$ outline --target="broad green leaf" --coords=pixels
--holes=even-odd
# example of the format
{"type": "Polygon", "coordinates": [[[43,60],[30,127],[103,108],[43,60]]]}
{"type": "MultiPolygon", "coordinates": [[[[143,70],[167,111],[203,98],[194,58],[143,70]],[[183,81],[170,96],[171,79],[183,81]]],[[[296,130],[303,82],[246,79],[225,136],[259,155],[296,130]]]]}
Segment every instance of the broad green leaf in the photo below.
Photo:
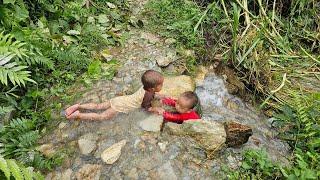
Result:
{"type": "Polygon", "coordinates": [[[104,24],[109,22],[110,21],[108,17],[106,17],[108,16],[104,14],[100,14],[98,17],[98,21],[100,24],[104,24]]]}
{"type": "Polygon", "coordinates": [[[69,30],[67,33],[67,34],[72,35],[80,35],[80,32],[76,30],[69,30]]]}
{"type": "Polygon", "coordinates": [[[116,7],[117,6],[112,3],[108,2],[106,3],[108,7],[113,9],[116,8],[116,7]]]}
{"type": "Polygon", "coordinates": [[[28,18],[29,18],[29,13],[27,9],[23,6],[21,6],[15,5],[15,18],[16,18],[21,21],[23,21],[28,18]]]}

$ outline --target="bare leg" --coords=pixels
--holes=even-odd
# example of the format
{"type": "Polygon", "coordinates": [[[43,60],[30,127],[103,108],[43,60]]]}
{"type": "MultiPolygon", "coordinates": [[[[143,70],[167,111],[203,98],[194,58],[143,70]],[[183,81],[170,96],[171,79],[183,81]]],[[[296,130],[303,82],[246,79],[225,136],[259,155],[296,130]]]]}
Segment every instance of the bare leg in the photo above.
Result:
{"type": "Polygon", "coordinates": [[[67,117],[67,119],[84,120],[107,120],[113,118],[118,112],[111,108],[110,108],[105,111],[99,114],[100,113],[80,113],[80,111],[77,111],[72,114],[71,115],[67,117]]]}
{"type": "Polygon", "coordinates": [[[107,102],[99,103],[100,104],[92,103],[80,104],[79,107],[79,109],[84,109],[97,110],[106,109],[110,108],[111,104],[110,106],[110,101],[105,101],[107,102]]]}

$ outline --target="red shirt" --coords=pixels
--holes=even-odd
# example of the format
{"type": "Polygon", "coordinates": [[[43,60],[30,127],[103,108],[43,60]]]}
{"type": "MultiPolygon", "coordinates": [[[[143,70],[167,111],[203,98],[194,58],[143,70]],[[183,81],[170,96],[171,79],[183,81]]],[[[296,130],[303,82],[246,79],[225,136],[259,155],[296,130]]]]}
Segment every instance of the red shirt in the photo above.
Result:
{"type": "MultiPolygon", "coordinates": [[[[193,109],[192,111],[184,113],[175,113],[167,112],[167,111],[163,113],[163,116],[165,121],[179,123],[179,124],[183,123],[183,121],[194,119],[200,119],[200,117],[193,109]]],[[[162,101],[163,104],[175,107],[176,101],[176,100],[169,98],[166,98],[162,99],[162,101]]]]}

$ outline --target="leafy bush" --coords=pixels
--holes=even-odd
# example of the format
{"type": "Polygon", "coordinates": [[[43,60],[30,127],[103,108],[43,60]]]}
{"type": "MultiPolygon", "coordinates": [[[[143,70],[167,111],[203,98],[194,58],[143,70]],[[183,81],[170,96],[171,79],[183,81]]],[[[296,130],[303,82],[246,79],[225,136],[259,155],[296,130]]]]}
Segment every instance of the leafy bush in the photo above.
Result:
{"type": "MultiPolygon", "coordinates": [[[[39,0],[35,1],[25,0],[5,0],[0,3],[0,100],[0,118],[13,116],[13,120],[3,126],[0,131],[1,153],[5,158],[14,158],[21,162],[39,169],[50,169],[55,165],[61,163],[61,156],[57,155],[50,158],[45,157],[34,149],[41,135],[40,131],[51,118],[51,113],[45,101],[53,96],[66,96],[65,89],[77,80],[82,73],[86,72],[93,59],[102,59],[100,51],[109,46],[123,45],[126,35],[126,31],[130,25],[135,25],[135,20],[129,16],[128,5],[126,1],[100,0],[83,1],[79,0],[68,1],[64,0],[39,0]]],[[[104,76],[108,79],[115,74],[114,68],[106,68],[99,77],[104,76]]]]}

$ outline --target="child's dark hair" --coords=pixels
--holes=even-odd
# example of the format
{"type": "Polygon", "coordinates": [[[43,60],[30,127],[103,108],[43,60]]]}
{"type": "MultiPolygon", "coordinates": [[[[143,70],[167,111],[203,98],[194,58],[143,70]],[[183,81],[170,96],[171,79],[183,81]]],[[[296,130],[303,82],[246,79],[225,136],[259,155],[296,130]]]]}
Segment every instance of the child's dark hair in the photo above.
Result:
{"type": "Polygon", "coordinates": [[[190,105],[189,108],[192,109],[198,104],[198,98],[196,94],[194,92],[190,91],[187,91],[183,93],[180,95],[186,98],[190,101],[190,105]]]}
{"type": "Polygon", "coordinates": [[[144,90],[147,90],[151,88],[155,88],[163,79],[163,77],[161,73],[157,71],[153,70],[148,70],[144,73],[143,74],[141,78],[141,81],[143,85],[144,90]]]}
{"type": "Polygon", "coordinates": [[[191,91],[187,91],[181,94],[183,95],[181,96],[185,97],[190,100],[191,104],[190,102],[190,107],[188,108],[193,109],[201,116],[202,116],[202,111],[200,101],[196,93],[195,93],[191,91]]]}

